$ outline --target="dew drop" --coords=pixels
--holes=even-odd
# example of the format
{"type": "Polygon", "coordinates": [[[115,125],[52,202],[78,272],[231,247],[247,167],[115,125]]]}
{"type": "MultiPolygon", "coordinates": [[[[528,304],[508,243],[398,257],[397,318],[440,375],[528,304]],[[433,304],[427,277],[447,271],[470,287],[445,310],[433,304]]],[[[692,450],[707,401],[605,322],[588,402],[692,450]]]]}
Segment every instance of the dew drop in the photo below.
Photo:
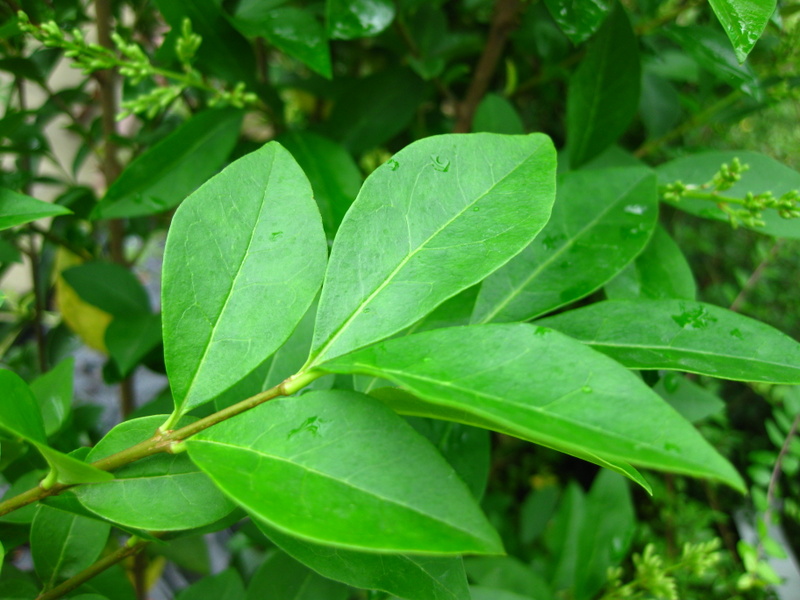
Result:
{"type": "Polygon", "coordinates": [[[741,331],[737,328],[735,328],[729,332],[731,336],[740,339],[744,339],[744,336],[741,331]]]}
{"type": "Polygon", "coordinates": [[[392,159],[391,159],[386,163],[389,168],[391,171],[395,171],[399,168],[399,164],[396,160],[392,159]]]}
{"type": "Polygon", "coordinates": [[[282,231],[271,232],[270,239],[272,241],[276,241],[280,239],[284,234],[282,231]]]}
{"type": "Polygon", "coordinates": [[[647,210],[647,206],[637,205],[628,205],[624,207],[624,212],[631,214],[639,215],[643,215],[647,210]]]}
{"type": "Polygon", "coordinates": [[[473,212],[478,212],[480,211],[480,207],[473,207],[473,212]]]}
{"type": "Polygon", "coordinates": [[[432,165],[435,170],[441,172],[448,172],[450,165],[450,161],[446,159],[442,160],[438,155],[431,155],[432,165]]]}
{"type": "Polygon", "coordinates": [[[372,309],[368,307],[367,307],[362,310],[362,313],[366,313],[364,314],[370,313],[372,309]]]}
{"type": "Polygon", "coordinates": [[[677,315],[672,315],[672,319],[683,329],[691,329],[702,330],[707,328],[713,323],[717,321],[716,317],[711,316],[704,307],[700,306],[692,310],[687,310],[684,305],[680,305],[684,312],[677,315]]]}

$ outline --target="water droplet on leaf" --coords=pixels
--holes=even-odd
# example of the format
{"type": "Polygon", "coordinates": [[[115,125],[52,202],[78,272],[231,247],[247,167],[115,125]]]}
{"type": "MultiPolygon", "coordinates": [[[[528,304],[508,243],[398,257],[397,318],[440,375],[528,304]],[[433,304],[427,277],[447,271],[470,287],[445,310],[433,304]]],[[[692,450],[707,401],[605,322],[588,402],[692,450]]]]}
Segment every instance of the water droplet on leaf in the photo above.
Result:
{"type": "Polygon", "coordinates": [[[678,315],[672,315],[672,319],[683,329],[695,329],[700,330],[708,328],[711,324],[717,321],[716,317],[711,316],[705,308],[700,306],[692,310],[687,310],[684,305],[680,305],[684,312],[678,315]]]}
{"type": "Polygon", "coordinates": [[[435,170],[441,172],[447,172],[449,169],[450,161],[445,159],[443,160],[437,155],[431,155],[432,165],[435,170]]]}
{"type": "Polygon", "coordinates": [[[399,168],[399,164],[396,160],[392,159],[391,159],[386,163],[389,168],[391,171],[395,171],[399,168]]]}
{"type": "Polygon", "coordinates": [[[270,238],[271,241],[276,241],[280,239],[283,235],[283,231],[275,231],[277,232],[272,232],[270,238]]]}

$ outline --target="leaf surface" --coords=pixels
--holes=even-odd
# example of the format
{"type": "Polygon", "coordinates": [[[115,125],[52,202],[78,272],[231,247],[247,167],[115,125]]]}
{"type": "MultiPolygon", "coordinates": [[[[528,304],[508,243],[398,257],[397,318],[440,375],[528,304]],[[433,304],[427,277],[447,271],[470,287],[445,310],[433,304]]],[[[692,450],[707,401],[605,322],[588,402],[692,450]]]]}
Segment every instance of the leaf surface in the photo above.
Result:
{"type": "Polygon", "coordinates": [[[73,375],[75,364],[74,358],[70,357],[60,362],[50,370],[31,382],[30,389],[36,399],[40,409],[46,435],[49,436],[59,430],[70,414],[73,396],[73,375]]]}
{"type": "Polygon", "coordinates": [[[708,0],[732,44],[739,62],[743,63],[763,32],[776,7],[776,0],[708,0]]]}
{"type": "Polygon", "coordinates": [[[501,551],[499,539],[480,511],[465,485],[432,446],[396,415],[373,398],[347,391],[321,391],[308,393],[299,398],[275,400],[222,423],[186,441],[190,456],[226,493],[250,513],[283,532],[315,543],[361,551],[443,553],[493,553],[501,551]]]}
{"type": "Polygon", "coordinates": [[[579,44],[587,40],[599,28],[614,6],[613,0],[582,1],[568,0],[544,0],[551,15],[565,35],[575,44],[579,44]]]}
{"type": "Polygon", "coordinates": [[[602,302],[538,321],[537,324],[555,329],[585,343],[633,369],[662,369],[692,372],[731,380],[794,384],[800,384],[800,344],[771,326],[716,306],[697,302],[677,300],[627,300],[602,302]]]}
{"type": "Polygon", "coordinates": [[[39,200],[4,188],[0,188],[0,230],[6,229],[43,218],[69,214],[73,213],[68,208],[59,205],[39,200]]]}
{"type": "Polygon", "coordinates": [[[548,220],[555,193],[555,153],[550,139],[540,134],[525,136],[501,136],[490,134],[434,136],[414,142],[369,176],[341,227],[333,247],[320,302],[311,357],[311,365],[387,337],[414,323],[447,299],[484,278],[528,245],[548,220]]]}
{"type": "Polygon", "coordinates": [[[681,417],[637,377],[613,361],[557,332],[527,324],[483,325],[436,330],[383,342],[325,363],[320,369],[328,372],[361,373],[381,377],[397,383],[419,399],[416,407],[408,405],[409,413],[448,419],[488,427],[589,460],[593,457],[692,475],[715,478],[741,490],[743,482],[734,469],[681,417]]]}
{"type": "Polygon", "coordinates": [[[326,0],[326,13],[328,30],[331,38],[348,40],[375,36],[389,26],[395,17],[395,4],[390,0],[326,0]]]}
{"type": "Polygon", "coordinates": [[[105,332],[104,341],[110,355],[116,363],[121,374],[125,376],[129,375],[139,363],[143,359],[161,343],[162,336],[161,319],[160,314],[143,314],[125,318],[116,318],[110,323],[105,332]]]}
{"type": "Polygon", "coordinates": [[[149,298],[145,289],[134,273],[128,269],[115,263],[96,261],[81,264],[64,270],[61,274],[69,286],[73,288],[82,300],[116,317],[127,317],[150,312],[149,298]]]}
{"type": "Polygon", "coordinates": [[[266,557],[265,561],[252,577],[244,600],[259,600],[267,598],[286,600],[347,600],[350,590],[345,586],[319,575],[283,552],[276,552],[266,557]]]}
{"type": "Polygon", "coordinates": [[[522,321],[550,311],[590,294],[622,269],[645,247],[656,224],[658,207],[655,178],[649,169],[635,167],[609,170],[574,171],[559,178],[557,196],[550,219],[540,235],[518,255],[486,279],[481,286],[472,319],[475,324],[493,321],[522,321]]]}
{"type": "Polygon", "coordinates": [[[184,412],[217,396],[263,363],[289,336],[311,304],[319,287],[325,266],[327,247],[319,214],[307,179],[289,153],[274,141],[233,163],[184,201],[176,213],[170,229],[165,250],[162,295],[165,361],[177,410],[184,412]]]}

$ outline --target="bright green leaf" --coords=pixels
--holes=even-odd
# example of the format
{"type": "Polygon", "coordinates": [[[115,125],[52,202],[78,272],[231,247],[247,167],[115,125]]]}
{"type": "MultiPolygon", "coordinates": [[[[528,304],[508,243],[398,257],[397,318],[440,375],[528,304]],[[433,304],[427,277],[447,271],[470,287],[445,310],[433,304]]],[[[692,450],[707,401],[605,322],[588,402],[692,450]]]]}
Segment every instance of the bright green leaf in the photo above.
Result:
{"type": "Polygon", "coordinates": [[[485,280],[481,287],[472,320],[476,323],[495,321],[522,321],[550,311],[590,294],[622,269],[645,247],[656,224],[658,207],[655,178],[649,169],[636,167],[624,169],[577,171],[561,176],[558,181],[558,191],[551,218],[539,236],[517,256],[485,280]]]}
{"type": "Polygon", "coordinates": [[[691,372],[732,380],[800,384],[800,344],[771,326],[716,306],[696,302],[677,300],[642,300],[638,301],[606,301],[541,320],[537,324],[556,329],[593,347],[632,369],[661,369],[691,372]]]}
{"type": "Polygon", "coordinates": [[[604,20],[613,9],[615,2],[611,0],[594,0],[590,1],[580,0],[544,0],[551,15],[565,35],[575,44],[583,43],[600,27],[604,20]]]}
{"type": "Polygon", "coordinates": [[[42,415],[45,432],[48,437],[60,429],[69,415],[73,397],[73,374],[75,366],[74,358],[69,357],[56,365],[49,371],[41,375],[30,384],[30,389],[36,399],[42,415]]]}
{"type": "Polygon", "coordinates": [[[47,440],[43,420],[36,400],[25,382],[17,375],[11,371],[4,369],[0,369],[0,388],[3,392],[0,396],[0,426],[12,434],[29,442],[47,445],[47,440]]]}
{"type": "Polygon", "coordinates": [[[69,214],[73,213],[68,209],[59,205],[41,201],[5,188],[0,188],[0,230],[6,229],[43,218],[69,214]]]}
{"type": "Polygon", "coordinates": [[[483,279],[528,245],[548,220],[554,196],[555,153],[549,138],[540,134],[525,136],[502,136],[491,134],[433,136],[416,142],[396,154],[368,178],[341,227],[333,247],[320,301],[311,359],[312,365],[387,337],[414,323],[448,298],[483,279]]]}
{"type": "Polygon", "coordinates": [[[748,55],[763,32],[776,7],[776,0],[708,0],[732,44],[739,62],[744,62],[748,55]]]}
{"type": "Polygon", "coordinates": [[[570,79],[567,100],[567,145],[571,167],[576,168],[590,160],[616,141],[625,131],[635,115],[638,107],[640,79],[640,63],[637,39],[624,9],[618,4],[587,48],[586,56],[570,79]]]}
{"type": "Polygon", "coordinates": [[[390,0],[326,0],[326,12],[328,32],[333,39],[354,39],[375,36],[388,27],[394,19],[395,9],[394,3],[390,0]]]}
{"type": "Polygon", "coordinates": [[[242,111],[230,108],[208,110],[194,116],[158,143],[134,159],[113,183],[90,216],[95,219],[124,218],[160,213],[175,207],[189,194],[217,172],[232,150],[237,140],[242,120],[242,111]]]}
{"type": "Polygon", "coordinates": [[[222,490],[259,519],[286,533],[315,543],[362,551],[445,553],[494,553],[502,551],[498,537],[481,513],[468,490],[433,447],[399,417],[372,398],[347,391],[311,392],[297,399],[276,399],[186,440],[190,457],[209,475],[222,490]]]}
{"type": "Polygon", "coordinates": [[[418,555],[380,554],[372,552],[363,552],[318,544],[293,537],[256,519],[256,524],[268,538],[289,555],[324,576],[359,588],[383,591],[406,600],[469,600],[467,584],[461,557],[441,557],[418,555]]]}
{"type": "Polygon", "coordinates": [[[741,490],[742,482],[735,470],[695,430],[636,376],[606,357],[559,333],[527,324],[473,326],[438,330],[390,340],[332,360],[319,367],[326,372],[361,373],[381,377],[399,384],[420,400],[398,407],[402,412],[447,419],[487,427],[599,463],[598,458],[651,468],[719,479],[741,490]]]}
{"type": "Polygon", "coordinates": [[[311,304],[319,287],[325,266],[327,247],[319,214],[307,179],[289,153],[274,141],[233,163],[184,201],[175,214],[165,249],[162,294],[165,360],[178,412],[207,402],[243,378],[267,359],[289,336],[311,304]]]}
{"type": "Polygon", "coordinates": [[[64,270],[61,274],[82,300],[116,317],[129,317],[135,315],[150,313],[150,306],[147,292],[137,277],[128,269],[115,263],[95,261],[86,263],[64,270]]]}
{"type": "MultiPolygon", "coordinates": [[[[176,454],[161,453],[125,466],[114,472],[115,480],[106,483],[78,487],[74,491],[81,503],[89,510],[111,521],[133,528],[160,531],[171,531],[199,527],[218,520],[230,513],[235,507],[216,488],[209,478],[192,463],[186,453],[176,454]]],[[[123,422],[112,429],[90,452],[88,460],[96,461],[150,438],[167,417],[162,415],[141,418],[123,422]]],[[[196,419],[184,417],[184,425],[196,419]]]]}

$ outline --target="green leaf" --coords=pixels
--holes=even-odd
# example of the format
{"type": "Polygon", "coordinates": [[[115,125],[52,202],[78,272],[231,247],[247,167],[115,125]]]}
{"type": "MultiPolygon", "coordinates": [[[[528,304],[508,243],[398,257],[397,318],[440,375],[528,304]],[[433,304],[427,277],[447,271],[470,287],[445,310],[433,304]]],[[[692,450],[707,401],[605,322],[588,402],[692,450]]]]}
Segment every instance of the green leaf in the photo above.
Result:
{"type": "MultiPolygon", "coordinates": [[[[0,499],[7,500],[27,491],[36,486],[47,473],[45,470],[40,470],[36,469],[25,473],[14,480],[11,485],[4,493],[0,499]]],[[[18,524],[31,524],[38,507],[34,504],[29,504],[0,517],[0,522],[18,524]]],[[[27,534],[25,537],[27,542],[27,534]]]]}
{"type": "MultiPolygon", "coordinates": [[[[724,163],[730,165],[736,157],[744,164],[750,167],[731,188],[719,193],[720,197],[744,200],[749,191],[755,195],[770,191],[777,199],[789,192],[800,189],[800,173],[762,154],[746,151],[713,151],[679,158],[658,167],[657,171],[660,186],[679,181],[687,185],[701,187],[710,181],[724,163]]],[[[767,209],[762,213],[766,226],[749,227],[743,224],[742,226],[771,236],[795,239],[800,239],[800,219],[787,220],[780,217],[775,209],[767,209]]],[[[679,209],[704,218],[727,221],[728,217],[716,204],[723,198],[702,199],[689,196],[676,201],[666,200],[679,209]]],[[[706,190],[697,189],[689,191],[701,193],[706,190]]],[[[737,204],[731,203],[731,208],[740,208],[737,204]]]]}
{"type": "Polygon", "coordinates": [[[134,159],[108,189],[105,195],[92,211],[91,219],[126,218],[160,213],[175,207],[201,184],[217,172],[230,153],[237,141],[243,114],[240,110],[227,108],[207,110],[194,116],[152,147],[134,159]]]}
{"type": "Polygon", "coordinates": [[[106,329],[104,339],[106,347],[111,357],[115,362],[122,376],[128,376],[144,358],[161,343],[161,318],[159,314],[141,314],[126,318],[115,318],[106,329]]]}
{"type": "Polygon", "coordinates": [[[22,194],[0,187],[0,230],[6,229],[43,218],[69,214],[73,214],[70,210],[60,205],[44,202],[22,194]]]}
{"type": "MultiPolygon", "coordinates": [[[[128,527],[158,531],[172,531],[199,527],[221,519],[234,509],[234,505],[223,496],[205,474],[192,463],[186,453],[176,454],[161,453],[127,465],[114,472],[115,479],[109,482],[75,488],[74,493],[86,508],[108,520],[128,527]]],[[[128,448],[153,436],[157,429],[167,419],[163,414],[126,421],[113,428],[90,452],[88,460],[96,461],[128,448]]],[[[178,426],[187,424],[197,419],[184,417],[178,426]]]]}
{"type": "Polygon", "coordinates": [[[202,405],[236,383],[267,359],[287,339],[315,298],[325,267],[327,247],[319,215],[309,183],[291,155],[277,143],[272,142],[233,163],[184,201],[175,214],[165,248],[162,294],[165,361],[178,412],[202,405]]]}
{"type": "Polygon", "coordinates": [[[579,44],[585,41],[600,27],[604,20],[612,10],[615,4],[612,0],[583,1],[568,0],[544,0],[551,15],[565,35],[575,44],[579,44]]]}
{"type": "Polygon", "coordinates": [[[498,537],[481,513],[468,490],[433,447],[399,417],[370,397],[347,391],[311,392],[297,399],[276,399],[186,440],[189,455],[225,493],[258,518],[285,533],[315,543],[361,551],[444,553],[494,553],[502,551],[498,537]]]}
{"type": "Polygon", "coordinates": [[[276,8],[270,4],[247,2],[238,7],[232,21],[235,27],[245,35],[253,37],[264,37],[268,42],[287,54],[299,60],[316,72],[328,79],[332,78],[331,56],[325,29],[310,10],[296,7],[284,7],[276,8]]]}
{"type": "Polygon", "coordinates": [[[681,97],[676,88],[670,81],[654,72],[653,68],[648,68],[643,74],[641,95],[639,105],[639,111],[647,132],[648,139],[656,139],[669,133],[680,122],[683,112],[681,105],[681,97]]]}
{"type": "Polygon", "coordinates": [[[690,422],[695,423],[715,414],[721,413],[725,407],[725,403],[718,397],[696,383],[677,373],[665,373],[659,380],[653,389],[684,417],[690,422]]]}
{"type": "Polygon", "coordinates": [[[526,324],[463,326],[393,339],[335,359],[320,366],[321,371],[341,373],[362,373],[388,379],[415,395],[419,401],[397,407],[401,412],[446,419],[489,428],[595,462],[601,459],[717,479],[741,490],[743,483],[734,469],[692,427],[632,373],[606,357],[556,332],[526,324]]]}
{"type": "Polygon", "coordinates": [[[70,413],[73,396],[73,375],[75,364],[74,358],[70,357],[62,361],[50,370],[37,378],[30,384],[30,388],[39,406],[43,420],[44,429],[48,437],[59,430],[66,420],[70,413]]]}
{"type": "Polygon", "coordinates": [[[299,131],[282,134],[278,140],[293,156],[308,177],[321,213],[328,238],[333,238],[344,216],[357,195],[362,183],[362,177],[358,167],[349,153],[339,144],[322,136],[306,131],[299,131]]]}
{"type": "Polygon", "coordinates": [[[538,133],[527,136],[505,136],[482,134],[433,136],[411,144],[370,175],[347,216],[334,243],[320,301],[311,360],[311,365],[385,338],[409,326],[450,297],[483,279],[528,245],[548,220],[554,196],[555,153],[550,139],[538,133]]]}
{"type": "Polygon", "coordinates": [[[625,10],[618,4],[587,48],[586,56],[570,79],[567,100],[567,145],[571,167],[576,168],[596,156],[613,143],[624,133],[637,111],[639,98],[640,66],[638,43],[625,10]]]}
{"type": "Polygon", "coordinates": [[[232,567],[213,576],[208,576],[201,579],[187,588],[183,590],[176,596],[176,600],[242,600],[245,596],[245,587],[243,582],[237,571],[232,567]]]}
{"type": "Polygon", "coordinates": [[[59,580],[71,577],[93,564],[103,551],[110,532],[110,524],[68,513],[48,506],[39,505],[31,527],[31,553],[36,572],[43,581],[45,588],[53,587],[59,580]]]}
{"type": "Polygon", "coordinates": [[[514,106],[505,98],[497,94],[487,93],[478,105],[473,118],[472,131],[516,135],[525,133],[524,126],[514,106]]]}
{"type": "Polygon", "coordinates": [[[467,558],[465,562],[466,569],[470,580],[482,587],[517,594],[525,598],[534,598],[538,600],[554,600],[546,583],[531,567],[513,556],[499,556],[497,557],[475,557],[467,558]]]}
{"type": "Polygon", "coordinates": [[[636,167],[623,169],[578,171],[559,177],[557,196],[552,215],[542,232],[525,250],[485,280],[481,287],[472,320],[476,323],[528,320],[588,295],[614,276],[645,247],[657,221],[658,207],[655,178],[649,169],[636,167]]]}
{"type": "Polygon", "coordinates": [[[530,597],[505,590],[480,586],[470,586],[470,591],[472,600],[530,600],[530,597]]]}
{"type": "Polygon", "coordinates": [[[608,299],[652,299],[675,298],[692,300],[696,298],[696,286],[690,266],[678,246],[661,226],[657,226],[647,246],[639,256],[613,279],[606,283],[604,290],[608,299]]]}
{"type": "Polygon", "coordinates": [[[679,300],[641,300],[637,301],[605,301],[538,321],[540,325],[554,328],[599,350],[632,369],[661,369],[691,372],[732,380],[795,384],[800,383],[800,344],[779,331],[763,323],[713,305],[679,300]]]}
{"type": "Polygon", "coordinates": [[[253,576],[246,593],[245,600],[261,600],[265,598],[271,598],[283,600],[346,600],[349,595],[349,590],[346,586],[323,577],[301,564],[283,552],[276,552],[269,555],[253,576]]]}
{"type": "Polygon", "coordinates": [[[139,279],[128,269],[115,263],[94,261],[66,269],[61,274],[82,300],[116,317],[126,317],[150,313],[150,305],[147,293],[139,279]]]}
{"type": "Polygon", "coordinates": [[[325,577],[363,589],[380,590],[406,600],[469,600],[466,578],[461,558],[417,555],[383,554],[364,552],[317,544],[290,536],[260,520],[254,519],[255,523],[267,537],[286,553],[325,577]]]}
{"type": "Polygon", "coordinates": [[[331,38],[348,40],[375,36],[388,27],[394,19],[395,13],[394,3],[390,0],[326,0],[326,7],[327,27],[331,38]]]}
{"type": "MultiPolygon", "coordinates": [[[[90,511],[80,502],[75,494],[73,489],[60,494],[48,497],[40,501],[40,503],[58,510],[97,521],[107,522],[104,518],[97,514],[90,511]]],[[[160,539],[141,529],[126,526],[116,523],[116,527],[128,533],[150,541],[158,541],[160,539]]]]}
{"type": "Polygon", "coordinates": [[[732,44],[739,62],[743,63],[763,32],[776,7],[776,0],[708,0],[732,44]]]}

